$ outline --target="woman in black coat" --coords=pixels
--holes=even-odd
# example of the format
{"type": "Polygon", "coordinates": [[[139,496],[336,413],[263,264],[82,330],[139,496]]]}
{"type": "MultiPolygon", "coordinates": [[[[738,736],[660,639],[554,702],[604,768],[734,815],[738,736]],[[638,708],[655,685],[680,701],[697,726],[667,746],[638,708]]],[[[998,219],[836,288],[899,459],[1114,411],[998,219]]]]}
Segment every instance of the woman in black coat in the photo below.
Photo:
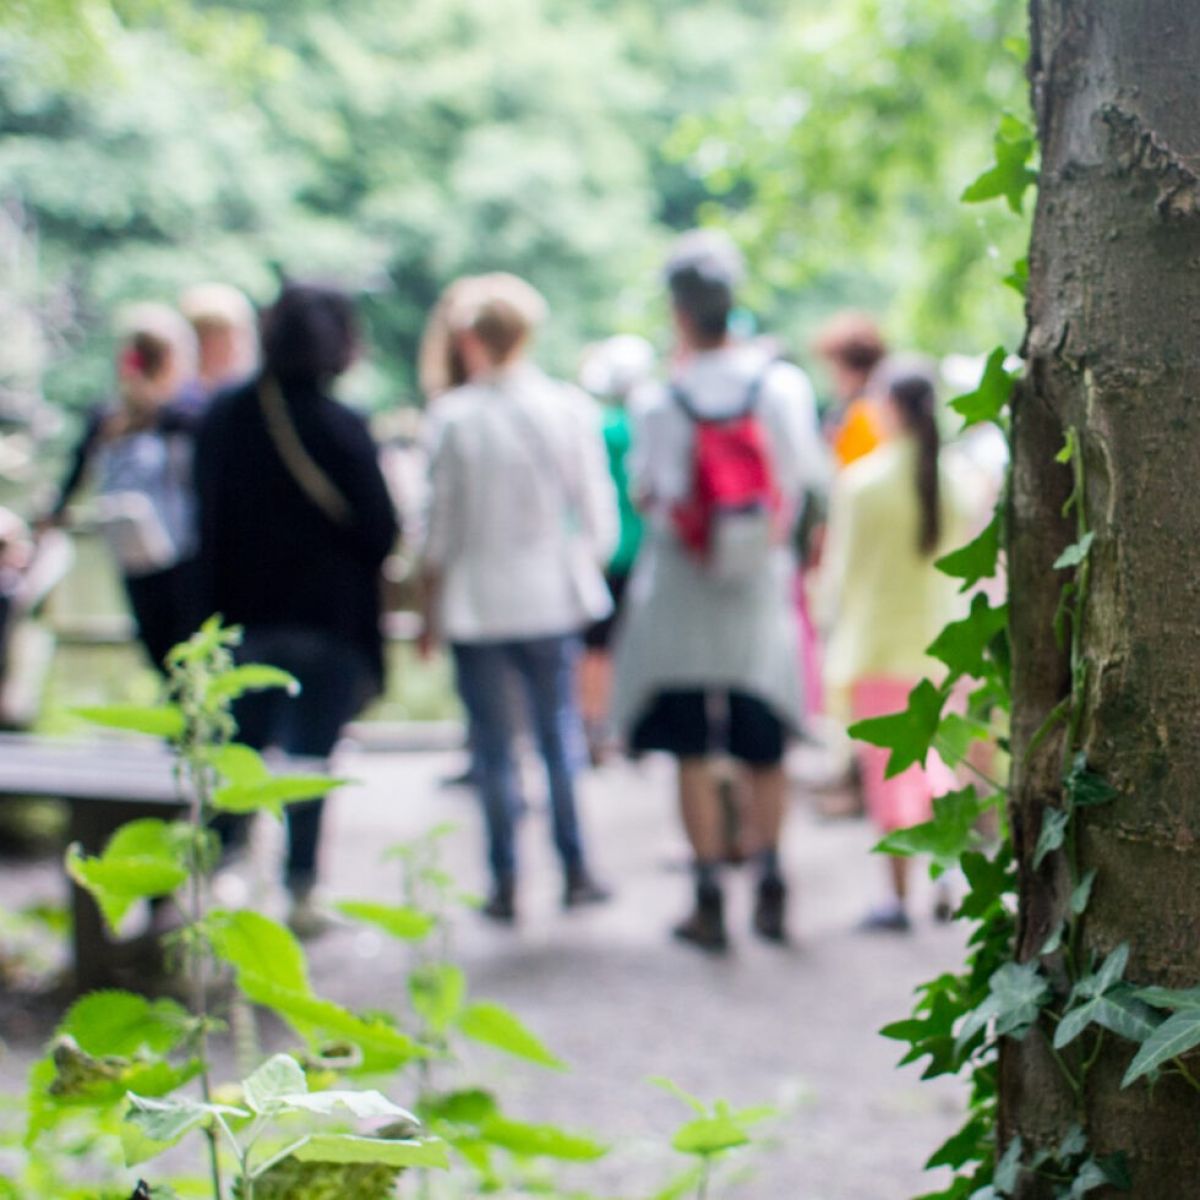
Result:
{"type": "MultiPolygon", "coordinates": [[[[345,724],[384,686],[380,569],[398,536],[398,524],[366,422],[328,394],[331,383],[351,365],[358,342],[350,298],[332,288],[288,284],[263,321],[263,371],[259,377],[214,401],[199,432],[196,461],[201,533],[201,570],[205,608],[244,628],[242,659],[269,663],[292,673],[302,685],[297,697],[271,691],[245,697],[236,710],[241,740],[259,749],[272,745],[290,754],[325,758],[331,753],[345,724]]],[[[311,900],[323,801],[289,806],[286,881],[292,896],[291,924],[300,933],[314,931],[320,920],[311,900]]]]}

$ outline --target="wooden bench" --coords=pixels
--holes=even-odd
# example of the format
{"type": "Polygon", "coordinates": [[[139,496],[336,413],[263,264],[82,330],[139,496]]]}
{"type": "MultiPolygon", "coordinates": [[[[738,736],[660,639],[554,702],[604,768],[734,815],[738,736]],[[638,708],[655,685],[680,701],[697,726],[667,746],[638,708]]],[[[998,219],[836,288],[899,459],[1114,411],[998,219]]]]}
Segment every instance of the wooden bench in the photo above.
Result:
{"type": "MultiPolygon", "coordinates": [[[[146,817],[173,818],[184,810],[172,771],[172,758],[166,747],[148,741],[112,738],[81,741],[55,740],[16,734],[0,734],[0,800],[17,797],[48,798],[66,803],[69,813],[68,836],[89,854],[98,854],[114,831],[128,821],[146,817]]],[[[86,891],[71,883],[72,951],[76,987],[82,992],[111,983],[122,945],[111,941],[94,901],[86,891]]]]}

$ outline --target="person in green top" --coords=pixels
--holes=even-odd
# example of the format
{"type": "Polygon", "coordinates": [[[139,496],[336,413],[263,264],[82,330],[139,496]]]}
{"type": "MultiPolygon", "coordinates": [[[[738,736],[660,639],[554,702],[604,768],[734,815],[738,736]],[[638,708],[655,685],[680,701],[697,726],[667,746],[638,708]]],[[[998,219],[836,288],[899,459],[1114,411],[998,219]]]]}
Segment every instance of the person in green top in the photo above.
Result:
{"type": "Polygon", "coordinates": [[[622,608],[622,602],[643,536],[643,520],[631,494],[628,462],[633,440],[633,426],[627,405],[637,388],[651,378],[655,365],[655,351],[646,339],[633,335],[616,335],[585,350],[578,381],[601,404],[601,424],[611,474],[619,501],[620,532],[618,543],[605,573],[614,603],[613,615],[591,626],[585,633],[585,651],[580,670],[580,694],[590,757],[595,765],[603,760],[611,736],[609,718],[612,672],[611,639],[622,608]]]}

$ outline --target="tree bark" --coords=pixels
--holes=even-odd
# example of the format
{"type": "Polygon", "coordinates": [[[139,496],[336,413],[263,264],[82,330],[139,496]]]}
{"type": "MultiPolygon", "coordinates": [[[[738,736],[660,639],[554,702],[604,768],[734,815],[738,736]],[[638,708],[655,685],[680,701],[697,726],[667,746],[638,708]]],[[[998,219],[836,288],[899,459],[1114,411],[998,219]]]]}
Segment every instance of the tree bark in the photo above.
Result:
{"type": "MultiPolygon", "coordinates": [[[[1127,977],[1142,984],[1200,985],[1200,941],[1196,928],[1200,873],[1200,496],[1193,481],[1200,464],[1200,24],[1194,0],[1031,0],[1031,86],[1043,157],[1030,263],[1026,381],[1013,401],[1014,469],[1009,516],[1013,654],[1013,823],[1020,874],[1019,959],[1033,959],[1064,912],[1070,889],[1061,854],[1032,869],[1044,806],[1060,802],[1064,756],[1077,750],[1121,793],[1116,803],[1079,813],[1080,872],[1099,872],[1081,931],[1083,955],[1104,955],[1125,941],[1132,951],[1127,977]],[[1034,734],[1071,689],[1070,656],[1056,644],[1050,625],[1067,574],[1051,569],[1056,556],[1075,539],[1075,519],[1061,516],[1072,479],[1053,459],[1068,428],[1078,429],[1084,469],[1084,513],[1094,535],[1081,630],[1085,672],[1074,746],[1063,722],[1034,747],[1034,734]]],[[[1006,1143],[1018,1133],[1030,1147],[1054,1147],[1073,1123],[1082,1122],[1096,1153],[1127,1152],[1134,1177],[1133,1197],[1154,1200],[1200,1195],[1200,1096],[1174,1078],[1119,1087],[1133,1047],[1110,1037],[1078,1103],[1037,1029],[1021,1042],[1006,1042],[1001,1055],[1001,1138],[1006,1143]]],[[[1021,1195],[1046,1195],[1031,1179],[1021,1195]]]]}

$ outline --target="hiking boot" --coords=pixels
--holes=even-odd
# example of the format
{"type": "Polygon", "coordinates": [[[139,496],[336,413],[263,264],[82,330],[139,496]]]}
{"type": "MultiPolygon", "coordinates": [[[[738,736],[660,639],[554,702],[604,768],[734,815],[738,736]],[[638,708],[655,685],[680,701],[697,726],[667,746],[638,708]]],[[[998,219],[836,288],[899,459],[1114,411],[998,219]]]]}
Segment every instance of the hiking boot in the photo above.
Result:
{"type": "Polygon", "coordinates": [[[510,879],[495,882],[489,898],[480,910],[484,916],[499,923],[512,924],[516,918],[514,882],[510,879]]]}
{"type": "Polygon", "coordinates": [[[565,883],[562,904],[565,909],[570,909],[606,903],[612,898],[611,890],[596,880],[584,868],[568,872],[565,883]]]}
{"type": "Polygon", "coordinates": [[[777,876],[768,876],[760,881],[757,891],[757,896],[753,919],[753,927],[758,936],[768,941],[781,944],[787,941],[785,918],[787,895],[787,887],[783,880],[777,876]]]}
{"type": "Polygon", "coordinates": [[[674,928],[673,934],[676,939],[689,943],[709,953],[722,953],[728,948],[728,941],[724,924],[723,895],[718,886],[697,886],[695,909],[690,916],[674,928]]]}

